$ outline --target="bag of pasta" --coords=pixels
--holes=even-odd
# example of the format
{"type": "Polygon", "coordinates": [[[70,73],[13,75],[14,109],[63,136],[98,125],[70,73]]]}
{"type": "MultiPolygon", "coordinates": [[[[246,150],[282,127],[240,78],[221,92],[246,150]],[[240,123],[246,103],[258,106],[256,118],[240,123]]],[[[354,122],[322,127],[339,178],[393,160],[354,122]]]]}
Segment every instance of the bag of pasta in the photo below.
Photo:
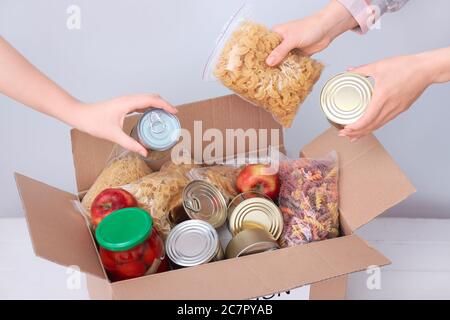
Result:
{"type": "Polygon", "coordinates": [[[125,152],[120,154],[116,154],[107,162],[106,166],[97,178],[82,200],[82,204],[86,212],[90,213],[92,203],[99,193],[100,194],[105,189],[117,187],[134,182],[150,174],[152,171],[147,165],[145,161],[137,154],[129,152],[125,152]]]}
{"type": "Polygon", "coordinates": [[[282,36],[270,30],[263,25],[248,20],[245,6],[231,20],[228,24],[209,60],[204,72],[204,80],[211,74],[222,82],[221,83],[248,101],[263,108],[272,114],[278,123],[287,128],[291,126],[300,106],[311,91],[321,74],[323,65],[310,57],[303,55],[297,50],[292,51],[278,66],[271,67],[266,64],[266,60],[269,55],[282,41],[282,36]]]}
{"type": "Polygon", "coordinates": [[[225,198],[227,202],[234,198],[239,193],[236,186],[236,179],[240,171],[239,167],[228,165],[217,165],[213,166],[192,169],[188,174],[189,180],[200,180],[205,181],[211,184],[217,188],[225,198]]]}
{"type": "Polygon", "coordinates": [[[280,162],[280,170],[279,172],[281,184],[279,199],[279,205],[283,215],[284,225],[283,233],[280,239],[280,243],[283,248],[336,237],[339,235],[339,218],[338,205],[339,201],[338,182],[338,158],[336,152],[332,152],[325,159],[313,159],[301,158],[296,160],[284,161],[280,162]]]}
{"type": "Polygon", "coordinates": [[[167,236],[170,230],[170,225],[167,216],[168,212],[179,202],[183,189],[188,183],[189,181],[185,174],[177,170],[164,170],[149,174],[138,181],[134,183],[123,186],[121,188],[131,193],[136,199],[140,207],[150,213],[158,230],[164,238],[167,236]]]}

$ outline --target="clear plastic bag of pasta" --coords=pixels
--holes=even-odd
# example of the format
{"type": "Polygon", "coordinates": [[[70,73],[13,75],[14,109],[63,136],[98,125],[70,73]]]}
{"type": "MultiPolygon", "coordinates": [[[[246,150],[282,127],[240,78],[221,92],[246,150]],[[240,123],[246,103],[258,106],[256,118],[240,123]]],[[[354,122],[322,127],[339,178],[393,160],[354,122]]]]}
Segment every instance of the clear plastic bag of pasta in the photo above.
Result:
{"type": "Polygon", "coordinates": [[[283,233],[280,239],[280,245],[283,247],[289,247],[327,239],[339,236],[339,215],[338,206],[339,202],[338,179],[338,157],[336,152],[332,152],[326,157],[322,159],[313,159],[303,158],[280,162],[279,172],[281,184],[279,199],[279,205],[283,215],[284,225],[283,233]]]}
{"type": "Polygon", "coordinates": [[[200,180],[205,181],[216,187],[221,193],[225,198],[227,202],[233,199],[239,193],[236,186],[236,179],[241,169],[237,166],[231,165],[216,165],[207,167],[195,168],[189,171],[188,175],[187,175],[190,180],[200,180]]]}
{"type": "Polygon", "coordinates": [[[321,75],[323,65],[310,57],[303,55],[297,50],[292,51],[278,66],[271,67],[266,64],[266,60],[270,53],[281,43],[282,39],[280,35],[270,30],[263,25],[250,20],[251,7],[245,4],[231,19],[227,24],[218,40],[205,68],[203,76],[205,80],[216,78],[224,85],[246,100],[265,109],[272,114],[277,122],[287,129],[291,126],[300,106],[306,98],[321,75]]]}

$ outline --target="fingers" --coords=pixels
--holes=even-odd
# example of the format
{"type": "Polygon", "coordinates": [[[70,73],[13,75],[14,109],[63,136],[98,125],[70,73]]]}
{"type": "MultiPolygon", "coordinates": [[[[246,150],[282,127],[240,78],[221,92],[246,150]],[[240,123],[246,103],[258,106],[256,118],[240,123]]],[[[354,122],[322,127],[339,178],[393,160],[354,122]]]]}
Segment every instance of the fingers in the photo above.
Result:
{"type": "Polygon", "coordinates": [[[368,64],[357,67],[352,67],[348,68],[348,71],[354,73],[362,75],[367,77],[373,75],[373,68],[372,64],[368,64]]]}
{"type": "Polygon", "coordinates": [[[361,131],[370,126],[376,119],[380,115],[384,102],[383,98],[375,94],[372,99],[366,111],[362,117],[356,122],[353,124],[345,126],[344,132],[350,132],[361,131]]]}
{"type": "Polygon", "coordinates": [[[287,40],[283,40],[281,44],[272,51],[272,52],[267,59],[266,62],[269,66],[275,66],[282,62],[284,58],[288,55],[291,50],[295,48],[295,46],[291,45],[287,40]]]}
{"type": "Polygon", "coordinates": [[[158,95],[154,94],[141,94],[137,95],[133,95],[119,98],[119,102],[123,105],[126,112],[128,113],[147,109],[151,107],[163,109],[170,113],[176,114],[179,111],[173,106],[158,95]]]}
{"type": "Polygon", "coordinates": [[[119,129],[120,130],[117,130],[112,140],[114,142],[118,144],[122,147],[128,150],[139,154],[146,158],[147,154],[147,151],[142,145],[119,129]]]}

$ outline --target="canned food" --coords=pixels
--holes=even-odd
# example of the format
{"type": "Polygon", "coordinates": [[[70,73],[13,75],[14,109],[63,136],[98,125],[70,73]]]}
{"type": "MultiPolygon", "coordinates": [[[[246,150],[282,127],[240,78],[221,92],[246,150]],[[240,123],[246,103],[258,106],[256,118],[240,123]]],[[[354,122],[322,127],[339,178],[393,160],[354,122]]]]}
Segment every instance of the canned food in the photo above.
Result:
{"type": "Polygon", "coordinates": [[[182,196],[183,200],[183,206],[188,216],[192,219],[196,219],[205,221],[211,224],[215,228],[220,228],[226,222],[227,214],[227,204],[225,198],[217,188],[211,184],[204,181],[196,180],[191,182],[184,188],[182,196]]]}
{"type": "Polygon", "coordinates": [[[358,74],[348,72],[339,74],[327,81],[321,92],[320,101],[322,109],[329,121],[334,125],[341,128],[346,125],[354,123],[363,116],[369,104],[372,97],[373,86],[367,78],[358,74]]]}
{"type": "Polygon", "coordinates": [[[262,229],[256,228],[246,229],[238,233],[229,243],[227,247],[225,252],[225,256],[227,259],[269,251],[275,250],[280,248],[278,244],[267,231],[262,229]]]}
{"type": "Polygon", "coordinates": [[[144,113],[137,124],[131,132],[131,136],[146,148],[149,152],[148,160],[158,160],[163,158],[168,155],[169,151],[179,140],[181,133],[181,125],[178,118],[174,115],[167,112],[161,109],[151,109],[144,113]]]}
{"type": "Polygon", "coordinates": [[[244,200],[234,208],[229,217],[229,228],[234,237],[240,232],[246,229],[255,228],[260,228],[266,230],[271,235],[274,240],[276,240],[280,237],[283,230],[283,219],[280,210],[273,201],[265,198],[261,198],[252,198],[244,200]]]}
{"type": "Polygon", "coordinates": [[[222,260],[224,256],[222,248],[219,241],[219,237],[217,231],[213,228],[211,224],[201,220],[191,220],[180,223],[172,229],[166,241],[166,251],[167,255],[174,265],[176,267],[186,267],[195,266],[208,263],[214,261],[222,260]]]}
{"type": "Polygon", "coordinates": [[[228,206],[228,218],[229,218],[236,207],[238,205],[245,200],[253,198],[264,198],[270,200],[272,200],[264,194],[256,191],[249,191],[241,193],[231,200],[231,201],[228,206]]]}
{"type": "Polygon", "coordinates": [[[182,205],[180,205],[170,210],[168,214],[168,219],[169,223],[172,228],[179,224],[180,223],[186,221],[190,219],[182,205]]]}

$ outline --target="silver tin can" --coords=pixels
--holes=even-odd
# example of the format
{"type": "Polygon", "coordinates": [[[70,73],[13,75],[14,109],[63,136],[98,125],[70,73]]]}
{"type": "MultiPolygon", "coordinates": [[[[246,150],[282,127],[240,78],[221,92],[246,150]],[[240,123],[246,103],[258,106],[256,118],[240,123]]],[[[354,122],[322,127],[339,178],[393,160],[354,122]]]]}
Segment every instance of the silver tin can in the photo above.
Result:
{"type": "Polygon", "coordinates": [[[148,160],[158,160],[168,155],[168,151],[173,147],[174,147],[179,140],[181,135],[181,125],[178,118],[176,116],[161,109],[150,109],[144,113],[132,131],[131,136],[146,148],[149,152],[148,160]]]}
{"type": "Polygon", "coordinates": [[[229,219],[231,215],[231,214],[238,205],[244,201],[248,199],[255,198],[264,198],[270,200],[271,200],[269,197],[262,193],[255,191],[247,191],[249,192],[244,192],[239,194],[234,198],[232,199],[228,205],[227,214],[229,219]]]}
{"type": "Polygon", "coordinates": [[[188,220],[177,225],[170,232],[166,241],[166,254],[175,267],[188,267],[200,265],[215,261],[223,260],[224,255],[223,250],[220,244],[217,231],[207,222],[200,220],[188,220]]]}
{"type": "Polygon", "coordinates": [[[326,82],[321,92],[320,99],[321,107],[327,118],[332,124],[340,128],[346,125],[354,123],[362,117],[366,110],[371,100],[372,96],[373,87],[368,78],[354,73],[346,72],[335,76],[326,82]]]}
{"type": "Polygon", "coordinates": [[[183,202],[183,206],[188,216],[192,219],[197,219],[205,221],[211,224],[216,229],[225,224],[227,217],[227,204],[225,198],[217,188],[211,184],[200,180],[196,180],[191,182],[184,188],[182,196],[183,202]]]}

